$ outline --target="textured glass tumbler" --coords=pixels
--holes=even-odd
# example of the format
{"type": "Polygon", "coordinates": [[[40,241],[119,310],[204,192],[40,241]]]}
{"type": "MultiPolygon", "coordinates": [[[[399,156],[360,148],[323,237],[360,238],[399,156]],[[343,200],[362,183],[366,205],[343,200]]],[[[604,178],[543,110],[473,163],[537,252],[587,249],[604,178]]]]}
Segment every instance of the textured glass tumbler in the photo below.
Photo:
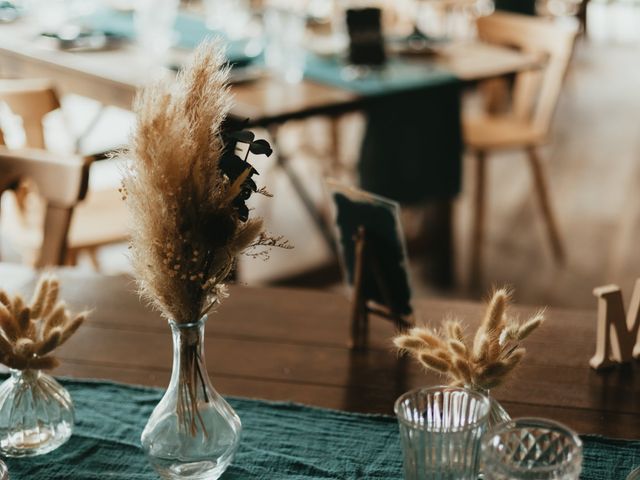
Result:
{"type": "Polygon", "coordinates": [[[403,394],[396,402],[394,410],[398,419],[404,458],[405,480],[477,480],[480,455],[480,440],[485,430],[490,409],[490,400],[480,393],[461,388],[450,387],[419,388],[403,394]]]}
{"type": "Polygon", "coordinates": [[[484,436],[482,446],[485,477],[494,480],[577,480],[580,474],[582,461],[582,443],[577,434],[561,424],[545,419],[523,418],[501,424],[484,436]]]}
{"type": "Polygon", "coordinates": [[[74,423],[74,409],[70,394],[54,378],[38,370],[12,370],[11,375],[0,387],[0,454],[11,457],[18,457],[42,455],[56,449],[67,441],[72,434],[74,423]]]}

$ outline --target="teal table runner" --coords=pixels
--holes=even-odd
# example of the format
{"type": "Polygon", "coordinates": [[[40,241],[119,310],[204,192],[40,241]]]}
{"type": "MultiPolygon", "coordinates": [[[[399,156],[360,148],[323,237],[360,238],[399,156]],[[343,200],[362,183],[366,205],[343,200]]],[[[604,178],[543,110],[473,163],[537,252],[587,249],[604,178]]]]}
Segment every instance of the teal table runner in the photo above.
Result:
{"type": "MultiPolygon", "coordinates": [[[[233,463],[223,476],[223,480],[267,479],[292,480],[329,479],[360,480],[367,479],[402,480],[402,459],[396,420],[389,416],[354,414],[287,403],[231,398],[230,402],[242,419],[243,433],[241,445],[233,463]]],[[[99,381],[62,380],[73,397],[76,409],[76,426],[73,437],[55,452],[39,457],[7,460],[12,480],[104,480],[149,480],[158,478],[147,462],[139,446],[139,437],[149,415],[162,396],[162,389],[128,386],[99,381]]],[[[583,480],[623,480],[634,466],[640,465],[640,441],[617,441],[591,436],[583,437],[585,443],[583,480]]]]}
{"type": "Polygon", "coordinates": [[[372,70],[361,76],[354,76],[350,67],[335,58],[324,58],[311,54],[307,59],[305,70],[306,77],[313,80],[348,90],[363,95],[371,96],[380,95],[387,95],[438,86],[456,81],[455,77],[449,72],[430,63],[394,57],[389,59],[384,68],[379,71],[372,70]]]}

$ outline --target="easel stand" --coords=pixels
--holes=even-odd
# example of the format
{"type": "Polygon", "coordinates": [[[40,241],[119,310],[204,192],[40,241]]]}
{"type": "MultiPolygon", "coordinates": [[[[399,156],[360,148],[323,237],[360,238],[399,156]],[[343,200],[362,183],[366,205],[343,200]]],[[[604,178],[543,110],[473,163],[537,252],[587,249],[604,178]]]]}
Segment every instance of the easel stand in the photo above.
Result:
{"type": "Polygon", "coordinates": [[[355,349],[366,349],[368,345],[369,314],[374,314],[395,322],[397,330],[404,330],[412,324],[407,317],[392,311],[390,291],[382,274],[378,260],[379,257],[375,254],[373,242],[367,243],[365,227],[360,226],[354,239],[355,249],[353,285],[352,314],[350,348],[355,349]],[[379,290],[386,304],[385,306],[375,305],[365,297],[363,287],[365,266],[369,266],[379,290]]]}

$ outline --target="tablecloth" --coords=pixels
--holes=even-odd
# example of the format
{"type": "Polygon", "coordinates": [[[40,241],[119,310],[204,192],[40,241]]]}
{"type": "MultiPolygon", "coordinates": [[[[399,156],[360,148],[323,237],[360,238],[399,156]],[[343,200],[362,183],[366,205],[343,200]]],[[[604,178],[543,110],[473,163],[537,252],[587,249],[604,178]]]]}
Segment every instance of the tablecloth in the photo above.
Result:
{"type": "MultiPolygon", "coordinates": [[[[372,479],[389,480],[402,479],[402,461],[398,429],[395,419],[390,416],[355,414],[288,403],[236,398],[229,398],[229,402],[238,413],[243,423],[243,437],[234,461],[222,478],[226,480],[248,480],[252,479],[287,480],[335,479],[356,480],[372,479]]],[[[76,409],[76,424],[74,435],[65,445],[47,455],[32,458],[6,459],[12,480],[149,480],[158,478],[146,461],[139,445],[139,437],[148,417],[162,395],[162,389],[123,385],[100,381],[63,379],[62,383],[71,393],[76,409]]],[[[586,435],[583,480],[623,480],[634,465],[640,465],[640,442],[613,440],[586,435]]]]}

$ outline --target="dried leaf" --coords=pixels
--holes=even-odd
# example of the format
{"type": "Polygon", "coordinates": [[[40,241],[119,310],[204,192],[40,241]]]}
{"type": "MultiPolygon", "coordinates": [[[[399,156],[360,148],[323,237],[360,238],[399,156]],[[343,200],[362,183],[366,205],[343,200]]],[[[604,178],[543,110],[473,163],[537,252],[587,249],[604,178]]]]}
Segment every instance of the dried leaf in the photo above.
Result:
{"type": "Polygon", "coordinates": [[[39,318],[42,314],[45,302],[49,288],[50,282],[49,278],[45,276],[41,276],[39,280],[31,301],[31,312],[33,318],[39,318]]]}
{"type": "Polygon", "coordinates": [[[425,367],[429,368],[442,373],[447,373],[450,368],[450,364],[445,361],[437,356],[427,352],[424,352],[419,355],[419,359],[425,367]]]}
{"type": "Polygon", "coordinates": [[[48,316],[54,308],[58,302],[59,288],[59,281],[55,278],[51,278],[49,281],[49,287],[45,297],[45,299],[41,314],[41,316],[48,316]]]}

